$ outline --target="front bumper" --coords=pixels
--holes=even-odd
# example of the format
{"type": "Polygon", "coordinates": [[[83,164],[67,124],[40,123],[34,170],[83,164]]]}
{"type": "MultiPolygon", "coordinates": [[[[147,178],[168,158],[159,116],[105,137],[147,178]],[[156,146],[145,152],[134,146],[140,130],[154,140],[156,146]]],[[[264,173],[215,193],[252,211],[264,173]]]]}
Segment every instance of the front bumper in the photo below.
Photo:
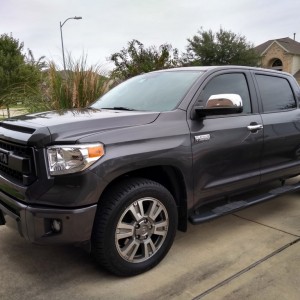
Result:
{"type": "Polygon", "coordinates": [[[67,209],[48,207],[36,207],[24,204],[12,198],[6,194],[0,191],[0,225],[6,225],[17,228],[20,235],[30,242],[40,244],[71,244],[82,243],[90,240],[93,226],[94,219],[97,207],[97,204],[82,208],[77,208],[67,209]],[[53,228],[53,220],[59,221],[61,225],[59,232],[53,228]]]}

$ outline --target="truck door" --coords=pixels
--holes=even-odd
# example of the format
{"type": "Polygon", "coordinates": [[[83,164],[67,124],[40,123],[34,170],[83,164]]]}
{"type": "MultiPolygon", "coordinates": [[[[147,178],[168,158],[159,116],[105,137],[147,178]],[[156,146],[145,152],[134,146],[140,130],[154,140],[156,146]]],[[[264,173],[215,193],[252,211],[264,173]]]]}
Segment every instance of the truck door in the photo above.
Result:
{"type": "Polygon", "coordinates": [[[190,118],[189,122],[191,133],[192,150],[193,158],[194,192],[195,205],[210,199],[225,196],[234,191],[242,190],[246,187],[258,185],[260,178],[260,164],[263,146],[263,132],[260,128],[262,123],[261,117],[258,111],[257,102],[253,82],[250,74],[246,70],[222,71],[214,74],[207,78],[201,86],[195,101],[194,105],[206,106],[205,105],[210,96],[220,94],[237,94],[241,96],[243,103],[243,112],[235,114],[190,118]]]}
{"type": "Polygon", "coordinates": [[[280,75],[272,74],[264,72],[255,72],[254,75],[260,98],[260,107],[264,131],[264,148],[262,157],[261,176],[261,181],[267,181],[280,178],[284,179],[291,175],[296,175],[300,173],[300,111],[297,107],[296,102],[296,94],[293,92],[300,89],[297,85],[293,90],[292,85],[297,83],[292,82],[289,77],[285,76],[284,74],[280,75]]]}

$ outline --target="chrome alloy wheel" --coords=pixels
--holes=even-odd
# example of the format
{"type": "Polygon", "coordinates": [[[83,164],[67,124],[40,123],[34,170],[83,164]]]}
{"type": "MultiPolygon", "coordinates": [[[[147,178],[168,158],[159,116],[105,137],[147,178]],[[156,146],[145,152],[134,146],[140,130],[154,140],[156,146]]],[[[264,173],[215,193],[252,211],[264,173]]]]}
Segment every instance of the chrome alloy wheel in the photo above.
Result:
{"type": "Polygon", "coordinates": [[[123,259],[131,263],[137,263],[144,262],[155,254],[163,244],[168,232],[169,224],[169,219],[167,211],[164,205],[157,199],[149,197],[145,197],[137,200],[128,207],[125,210],[118,221],[115,233],[115,244],[119,254],[123,259]]]}

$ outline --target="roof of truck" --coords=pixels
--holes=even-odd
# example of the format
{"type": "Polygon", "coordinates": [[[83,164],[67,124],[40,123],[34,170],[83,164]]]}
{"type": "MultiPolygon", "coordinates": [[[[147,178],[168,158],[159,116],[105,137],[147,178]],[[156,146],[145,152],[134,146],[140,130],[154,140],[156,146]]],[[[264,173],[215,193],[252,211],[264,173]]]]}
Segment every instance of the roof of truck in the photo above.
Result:
{"type": "Polygon", "coordinates": [[[223,66],[200,66],[186,67],[182,67],[167,69],[165,69],[157,71],[155,72],[172,71],[200,71],[204,72],[213,70],[240,69],[248,70],[261,71],[274,73],[281,74],[291,74],[283,72],[282,71],[278,71],[270,69],[255,67],[244,66],[232,65],[225,65],[223,66]]]}

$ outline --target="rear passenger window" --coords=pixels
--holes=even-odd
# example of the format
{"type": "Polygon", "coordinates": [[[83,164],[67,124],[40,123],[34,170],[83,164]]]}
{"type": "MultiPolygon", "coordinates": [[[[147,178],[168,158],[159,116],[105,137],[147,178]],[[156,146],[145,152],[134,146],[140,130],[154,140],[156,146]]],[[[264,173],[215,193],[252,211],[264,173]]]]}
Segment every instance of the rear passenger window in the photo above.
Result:
{"type": "Polygon", "coordinates": [[[263,112],[273,112],[290,109],[296,108],[296,103],[293,92],[289,83],[287,79],[283,78],[265,75],[256,75],[256,79],[258,84],[260,94],[263,108],[263,112]]]}

